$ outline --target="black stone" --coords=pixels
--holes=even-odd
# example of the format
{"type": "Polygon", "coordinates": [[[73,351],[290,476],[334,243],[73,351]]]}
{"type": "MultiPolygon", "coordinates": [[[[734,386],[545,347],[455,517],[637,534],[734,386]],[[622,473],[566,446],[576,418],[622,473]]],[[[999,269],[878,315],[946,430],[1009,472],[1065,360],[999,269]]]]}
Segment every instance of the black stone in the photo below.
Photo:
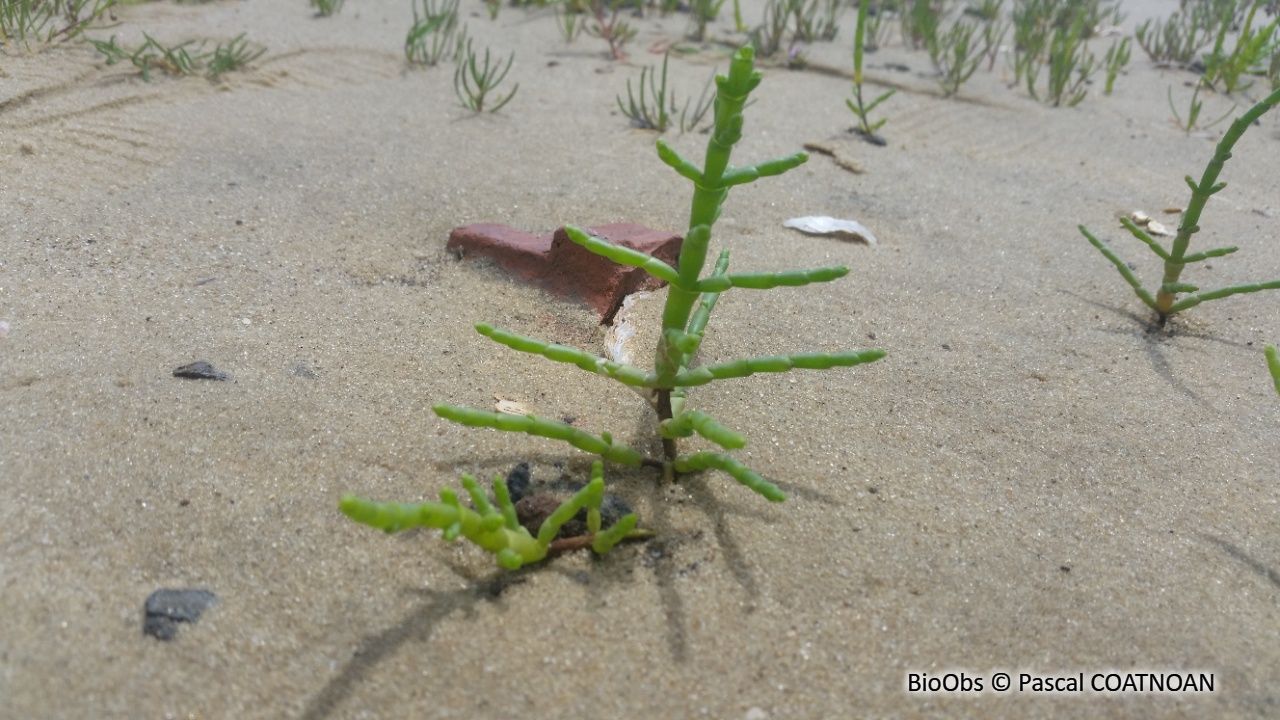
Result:
{"type": "Polygon", "coordinates": [[[145,614],[143,633],[164,641],[170,640],[176,635],[179,622],[195,623],[204,610],[218,601],[217,595],[210,591],[201,589],[160,589],[148,596],[144,604],[145,614]]]}
{"type": "Polygon", "coordinates": [[[531,482],[531,477],[529,464],[525,462],[521,462],[514,467],[508,474],[506,478],[506,483],[512,504],[519,502],[528,492],[531,482]]]}
{"type": "Polygon", "coordinates": [[[217,369],[209,363],[204,361],[198,361],[179,367],[173,371],[173,376],[182,378],[195,379],[206,379],[222,381],[230,380],[231,376],[227,373],[217,369]]]}

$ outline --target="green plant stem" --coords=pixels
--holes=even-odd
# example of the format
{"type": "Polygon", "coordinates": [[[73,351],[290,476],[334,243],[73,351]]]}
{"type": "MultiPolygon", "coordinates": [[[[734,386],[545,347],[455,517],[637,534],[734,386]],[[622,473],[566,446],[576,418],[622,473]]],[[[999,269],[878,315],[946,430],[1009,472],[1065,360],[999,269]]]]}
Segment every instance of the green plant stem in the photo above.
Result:
{"type": "Polygon", "coordinates": [[[638,518],[633,512],[621,518],[609,529],[601,531],[600,508],[604,497],[603,464],[598,461],[593,463],[591,481],[573,496],[561,503],[541,525],[536,538],[520,525],[505,482],[499,474],[493,482],[498,509],[494,509],[473,476],[464,475],[461,481],[476,509],[462,506],[455,492],[447,487],[440,491],[440,503],[377,503],[349,494],[342,497],[339,506],[341,511],[354,521],[391,533],[418,527],[440,528],[448,542],[462,536],[495,556],[499,565],[509,570],[542,560],[555,548],[556,538],[564,524],[586,507],[592,549],[598,554],[605,554],[624,538],[648,536],[646,531],[635,531],[638,518]]]}
{"type": "Polygon", "coordinates": [[[1191,200],[1185,210],[1171,248],[1167,251],[1145,232],[1128,220],[1122,224],[1164,261],[1164,272],[1159,290],[1154,296],[1145,288],[1124,262],[1083,226],[1078,229],[1113,264],[1142,300],[1158,314],[1160,325],[1164,324],[1169,316],[1209,300],[1224,298],[1232,295],[1280,288],[1280,280],[1243,284],[1202,292],[1194,285],[1180,282],[1181,273],[1187,264],[1225,255],[1235,252],[1236,247],[1223,247],[1189,255],[1187,251],[1192,236],[1200,230],[1199,219],[1210,197],[1226,187],[1218,178],[1235,145],[1252,124],[1280,102],[1280,88],[1233,121],[1218,144],[1198,183],[1189,175],[1184,179],[1192,192],[1191,200]]]}
{"type": "MultiPolygon", "coordinates": [[[[1170,258],[1166,260],[1162,286],[1156,297],[1156,309],[1163,319],[1179,310],[1176,293],[1167,292],[1164,288],[1177,284],[1185,263],[1184,259],[1192,236],[1200,229],[1198,223],[1204,208],[1210,197],[1225,188],[1227,184],[1216,182],[1236,143],[1256,120],[1280,102],[1280,89],[1257,104],[1233,122],[1217,146],[1214,156],[1207,165],[1199,183],[1195,183],[1189,175],[1185,179],[1192,192],[1191,199],[1184,213],[1170,252],[1170,258]]],[[[1238,292],[1250,292],[1255,290],[1241,290],[1238,292]]]]}

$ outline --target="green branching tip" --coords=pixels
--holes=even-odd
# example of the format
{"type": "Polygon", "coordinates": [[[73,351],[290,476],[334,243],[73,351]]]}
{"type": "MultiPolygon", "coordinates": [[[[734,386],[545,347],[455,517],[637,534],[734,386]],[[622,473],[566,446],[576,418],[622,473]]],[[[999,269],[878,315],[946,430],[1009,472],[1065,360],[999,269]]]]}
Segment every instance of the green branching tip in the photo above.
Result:
{"type": "Polygon", "coordinates": [[[686,456],[682,456],[676,459],[674,465],[677,472],[684,473],[695,472],[708,469],[717,469],[725,472],[747,487],[773,502],[784,502],[787,496],[779,488],[734,459],[725,454],[710,452],[699,452],[686,456]]]}

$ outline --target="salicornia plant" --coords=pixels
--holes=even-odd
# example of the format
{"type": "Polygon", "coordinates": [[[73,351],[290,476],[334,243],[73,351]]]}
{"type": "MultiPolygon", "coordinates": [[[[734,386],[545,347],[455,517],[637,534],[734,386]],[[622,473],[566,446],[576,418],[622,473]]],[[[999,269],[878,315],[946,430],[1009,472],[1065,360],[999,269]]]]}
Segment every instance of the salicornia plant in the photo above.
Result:
{"type": "Polygon", "coordinates": [[[1161,326],[1171,315],[1195,306],[1205,301],[1269,289],[1280,289],[1280,280],[1233,286],[1209,291],[1201,291],[1196,286],[1180,281],[1181,272],[1187,264],[1235,253],[1237,247],[1224,247],[1188,255],[1187,251],[1191,236],[1200,230],[1198,223],[1203,210],[1210,197],[1227,186],[1216,181],[1236,143],[1256,120],[1280,102],[1280,90],[1277,90],[1234,121],[1218,144],[1214,155],[1207,165],[1198,184],[1188,175],[1185,180],[1192,190],[1190,202],[1185,210],[1171,249],[1167,250],[1142,229],[1127,218],[1120,220],[1126,229],[1164,261],[1164,277],[1155,296],[1143,286],[1126,263],[1082,225],[1078,228],[1085,236],[1117,269],[1143,302],[1157,312],[1161,326]]]}
{"type": "Polygon", "coordinates": [[[873,123],[869,120],[869,113],[896,92],[893,88],[882,94],[870,103],[865,103],[863,97],[863,59],[868,12],[868,0],[862,0],[859,5],[854,41],[853,57],[854,67],[854,95],[852,99],[846,99],[846,104],[859,120],[855,130],[870,142],[883,145],[884,141],[876,135],[876,131],[886,123],[887,119],[883,118],[873,123]]]}
{"type": "Polygon", "coordinates": [[[1104,95],[1111,95],[1114,83],[1119,74],[1131,59],[1130,37],[1125,37],[1118,43],[1113,43],[1108,50],[1104,60],[1104,66],[1106,70],[1106,80],[1104,88],[1104,95]]]}
{"type": "Polygon", "coordinates": [[[406,36],[405,45],[405,58],[411,63],[430,67],[436,65],[450,52],[456,52],[459,46],[454,37],[459,25],[458,16],[459,0],[443,0],[439,5],[433,0],[420,0],[420,11],[418,3],[413,6],[414,22],[406,36]]]}
{"type": "Polygon", "coordinates": [[[340,510],[353,520],[390,533],[417,527],[431,527],[441,529],[447,542],[463,536],[483,549],[494,554],[499,565],[511,571],[541,560],[560,547],[570,549],[577,545],[555,540],[561,527],[585,508],[591,549],[604,555],[617,543],[633,534],[638,517],[628,513],[607,529],[602,528],[600,507],[604,496],[603,465],[598,461],[593,464],[591,482],[573,496],[561,503],[541,525],[535,537],[520,523],[506,483],[500,474],[493,479],[496,510],[473,476],[465,475],[461,479],[475,509],[464,507],[453,490],[446,488],[440,491],[440,503],[377,503],[348,494],[340,500],[340,510]]]}
{"type": "Polygon", "coordinates": [[[846,267],[766,273],[728,274],[729,252],[722,250],[711,273],[703,277],[712,230],[731,187],[780,174],[808,160],[804,152],[752,166],[732,167],[729,163],[732,148],[741,137],[745,102],[762,77],[753,67],[754,50],[747,46],[735,52],[728,75],[716,77],[715,123],[706,151],[704,168],[697,167],[659,139],[658,158],[694,183],[689,224],[676,268],[650,255],[606,242],[570,225],[565,229],[571,240],[622,265],[638,267],[669,284],[653,371],[606,359],[581,350],[514,334],[483,323],[476,325],[478,332],[503,345],[609,377],[637,390],[655,411],[664,457],[651,458],[615,440],[609,432],[593,435],[561,422],[531,415],[517,416],[440,404],[432,406],[437,415],[468,426],[487,427],[558,439],[620,465],[661,467],[665,476],[718,468],[774,502],[786,498],[780,489],[725,453],[706,451],[680,455],[677,440],[697,434],[726,450],[744,447],[746,439],[704,413],[686,408],[686,389],[719,380],[794,369],[823,369],[867,363],[884,357],[881,349],[835,353],[816,353],[744,358],[721,364],[694,366],[692,360],[703,339],[708,320],[721,294],[730,288],[767,289],[835,280],[849,272],[846,267]]]}
{"type": "MultiPolygon", "coordinates": [[[[614,245],[569,225],[567,235],[588,250],[623,265],[640,268],[669,284],[653,371],[607,359],[582,350],[511,333],[480,322],[476,331],[500,344],[614,379],[638,391],[654,409],[664,455],[654,459],[614,439],[608,431],[595,435],[559,421],[532,415],[512,415],[439,403],[432,406],[438,416],[470,427],[486,427],[556,439],[622,466],[662,468],[664,478],[711,469],[721,470],[773,502],[786,499],[782,490],[723,451],[678,452],[677,440],[696,434],[728,451],[745,446],[746,439],[705,413],[686,408],[686,389],[719,380],[749,376],[756,373],[852,366],[881,359],[886,352],[879,350],[750,357],[712,365],[694,365],[693,358],[703,339],[707,322],[721,294],[731,288],[767,289],[835,280],[848,273],[846,266],[768,273],[728,274],[729,250],[722,250],[710,274],[704,276],[712,228],[732,187],[793,169],[808,159],[803,152],[751,166],[734,167],[729,164],[731,151],[742,135],[744,105],[762,77],[754,68],[754,50],[745,46],[734,53],[728,75],[716,76],[715,122],[701,169],[658,139],[658,158],[694,184],[688,230],[675,267],[642,252],[614,245]]],[[[389,531],[424,525],[444,529],[447,540],[462,535],[496,555],[502,567],[513,568],[545,558],[561,525],[585,507],[593,549],[602,554],[622,539],[636,536],[634,514],[622,518],[609,530],[602,529],[598,511],[603,484],[601,462],[594,463],[592,484],[558,509],[540,528],[536,539],[519,527],[506,485],[497,477],[493,485],[499,510],[494,510],[472,477],[463,476],[475,510],[463,508],[452,491],[442,491],[440,503],[405,505],[375,503],[348,495],[341,500],[341,510],[356,521],[389,531]]]]}
{"type": "Polygon", "coordinates": [[[1172,96],[1172,87],[1167,88],[1167,97],[1169,106],[1174,116],[1174,121],[1177,126],[1185,130],[1188,135],[1198,127],[1205,129],[1210,128],[1229,118],[1236,108],[1234,104],[1232,108],[1215,120],[1203,124],[1199,123],[1199,117],[1204,103],[1200,98],[1200,91],[1204,86],[1203,79],[1196,79],[1185,121],[1174,104],[1172,96]]]}
{"type": "Polygon", "coordinates": [[[42,44],[50,44],[72,39],[79,35],[95,21],[105,16],[110,17],[117,0],[0,0],[0,46],[20,42],[29,48],[32,40],[42,44]]]}
{"type": "Polygon", "coordinates": [[[505,78],[514,62],[514,51],[509,57],[504,67],[501,62],[492,62],[489,48],[485,49],[483,63],[479,63],[477,55],[472,49],[470,39],[467,39],[463,50],[459,55],[454,77],[455,91],[463,106],[477,114],[487,111],[494,114],[511,100],[519,89],[517,83],[505,97],[494,100],[489,96],[505,78]]]}
{"type": "Polygon", "coordinates": [[[1204,72],[1202,81],[1215,88],[1220,83],[1226,93],[1248,90],[1252,82],[1241,83],[1241,77],[1252,72],[1261,75],[1266,73],[1261,67],[1263,61],[1268,59],[1277,46],[1275,40],[1279,17],[1259,29],[1255,29],[1253,25],[1256,13],[1264,4],[1261,0],[1252,0],[1238,35],[1235,49],[1228,53],[1225,47],[1225,39],[1231,27],[1225,24],[1220,28],[1213,50],[1203,55],[1204,72]]]}
{"type": "Polygon", "coordinates": [[[696,102],[691,106],[691,99],[686,99],[683,108],[679,107],[673,92],[668,90],[668,53],[664,53],[660,83],[651,67],[642,69],[639,81],[639,98],[633,92],[630,80],[627,81],[628,103],[624,106],[619,95],[615,97],[619,110],[637,127],[662,133],[674,124],[682,133],[694,130],[707,113],[714,98],[708,97],[709,82],[696,102]],[[646,83],[649,89],[646,96],[646,83]]]}

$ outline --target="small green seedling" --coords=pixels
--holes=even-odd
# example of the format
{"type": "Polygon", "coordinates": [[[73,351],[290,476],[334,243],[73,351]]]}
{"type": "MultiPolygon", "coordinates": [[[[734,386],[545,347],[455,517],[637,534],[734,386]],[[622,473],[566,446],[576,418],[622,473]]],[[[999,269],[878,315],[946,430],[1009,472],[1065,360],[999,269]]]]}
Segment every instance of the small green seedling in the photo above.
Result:
{"type": "Polygon", "coordinates": [[[117,0],[0,0],[0,46],[20,42],[29,49],[32,41],[47,45],[72,39],[78,36],[93,23],[104,16],[110,17],[117,0]]]}
{"type": "Polygon", "coordinates": [[[1200,97],[1200,92],[1204,85],[1203,79],[1196,79],[1185,121],[1174,104],[1172,96],[1172,85],[1167,90],[1167,100],[1174,117],[1174,123],[1189,135],[1197,128],[1204,129],[1212,128],[1229,118],[1236,109],[1235,105],[1220,117],[1207,123],[1199,123],[1199,117],[1204,104],[1200,97]]]}
{"type": "Polygon", "coordinates": [[[729,251],[722,250],[711,274],[703,277],[712,228],[732,187],[791,170],[807,160],[805,152],[751,166],[733,167],[728,163],[732,149],[742,136],[743,107],[762,77],[754,68],[752,48],[744,46],[734,54],[728,76],[716,76],[715,120],[702,169],[685,159],[660,139],[657,143],[658,158],[694,184],[689,224],[676,268],[650,255],[606,242],[570,225],[565,229],[571,241],[625,266],[638,267],[669,284],[653,371],[610,360],[582,350],[511,333],[481,322],[476,331],[500,344],[610,378],[639,391],[655,412],[664,457],[653,459],[616,440],[607,431],[595,436],[565,423],[532,415],[517,416],[438,403],[432,409],[440,417],[473,427],[486,427],[557,439],[622,466],[663,468],[665,477],[717,468],[772,501],[783,501],[783,491],[725,453],[704,451],[680,455],[676,441],[696,434],[728,451],[745,446],[746,438],[705,414],[686,407],[686,389],[719,380],[744,377],[757,373],[854,366],[880,359],[886,353],[879,349],[831,353],[814,353],[744,358],[720,364],[695,366],[692,359],[702,342],[709,317],[722,293],[731,288],[768,289],[836,280],[849,272],[845,266],[783,272],[728,274],[729,251]]]}
{"type": "Polygon", "coordinates": [[[90,43],[105,57],[107,66],[127,59],[139,69],[145,82],[152,82],[152,69],[159,69],[171,75],[195,75],[202,67],[206,77],[216,79],[225,73],[242,68],[265,53],[265,48],[251,47],[243,33],[227,43],[218,43],[213,52],[201,52],[207,41],[188,41],[172,46],[165,46],[144,32],[145,43],[137,48],[130,50],[117,44],[114,35],[107,41],[90,39],[90,43]]]}
{"type": "Polygon", "coordinates": [[[1130,38],[1125,36],[1119,43],[1113,43],[1108,50],[1104,60],[1104,66],[1106,70],[1106,78],[1104,90],[1104,96],[1112,93],[1115,81],[1120,73],[1129,62],[1131,57],[1130,38]]]}
{"type": "Polygon", "coordinates": [[[637,127],[662,133],[674,125],[683,133],[693,131],[702,120],[710,108],[714,96],[707,96],[711,84],[710,80],[695,104],[690,106],[691,99],[686,99],[683,108],[679,107],[673,92],[668,92],[667,70],[669,53],[664,53],[660,83],[655,79],[656,75],[650,67],[642,68],[639,84],[638,101],[629,80],[627,81],[628,103],[624,106],[619,95],[615,97],[619,110],[637,127]],[[649,90],[646,96],[646,84],[649,90]]]}
{"type": "Polygon", "coordinates": [[[593,464],[591,482],[573,496],[559,505],[540,527],[536,538],[520,524],[506,483],[500,474],[493,479],[496,510],[472,475],[463,475],[461,480],[475,509],[462,506],[455,492],[447,487],[440,491],[440,503],[378,503],[347,494],[340,501],[340,510],[354,521],[391,533],[417,527],[441,528],[445,540],[450,542],[461,536],[496,556],[497,564],[509,570],[516,570],[525,565],[543,560],[549,553],[585,545],[576,538],[572,542],[555,540],[562,526],[586,508],[589,545],[598,554],[607,554],[620,540],[647,536],[648,532],[634,529],[639,519],[635,514],[625,515],[607,529],[602,529],[600,508],[604,495],[603,464],[598,460],[593,464]]]}
{"type": "Polygon", "coordinates": [[[309,0],[309,4],[317,11],[317,16],[322,17],[329,17],[338,13],[343,5],[344,0],[309,0]]]}
{"type": "Polygon", "coordinates": [[[1234,121],[1219,143],[1198,184],[1188,175],[1185,180],[1192,192],[1190,201],[1184,213],[1171,249],[1167,250],[1142,229],[1127,218],[1120,220],[1126,229],[1164,261],[1164,275],[1158,292],[1154,295],[1142,285],[1127,264],[1082,225],[1080,231],[1117,269],[1143,302],[1158,314],[1160,326],[1164,324],[1169,316],[1209,300],[1270,289],[1280,289],[1280,280],[1234,286],[1201,292],[1198,287],[1180,281],[1180,275],[1187,264],[1227,255],[1237,251],[1238,247],[1224,247],[1188,255],[1187,251],[1191,236],[1200,230],[1198,223],[1203,210],[1210,197],[1226,187],[1226,183],[1218,183],[1217,179],[1226,162],[1232,155],[1232,149],[1248,128],[1265,113],[1280,102],[1280,90],[1277,90],[1234,121]]]}
{"type": "Polygon", "coordinates": [[[245,39],[245,32],[230,41],[217,44],[205,67],[205,75],[213,80],[225,73],[239,69],[256,59],[265,53],[266,49],[261,47],[255,48],[251,47],[245,39]]]}
{"type": "Polygon", "coordinates": [[[432,67],[436,65],[451,51],[456,52],[457,43],[454,37],[459,25],[458,18],[459,0],[443,0],[438,4],[433,0],[422,0],[413,6],[414,22],[406,36],[404,51],[406,60],[412,64],[432,67]]]}
{"type": "Polygon", "coordinates": [[[505,97],[492,101],[490,95],[505,78],[514,62],[514,51],[509,57],[504,67],[501,62],[492,63],[489,48],[485,49],[483,64],[479,64],[476,53],[472,50],[469,38],[461,55],[454,77],[455,91],[463,106],[477,114],[484,112],[496,113],[512,99],[518,90],[518,82],[505,97]]]}
{"type": "Polygon", "coordinates": [[[1258,30],[1253,27],[1256,11],[1264,5],[1260,0],[1251,1],[1243,25],[1238,28],[1238,35],[1235,49],[1229,53],[1224,49],[1227,32],[1236,29],[1225,24],[1220,28],[1213,50],[1203,55],[1204,72],[1203,77],[1206,84],[1216,88],[1220,82],[1224,92],[1231,93],[1247,90],[1253,82],[1241,82],[1242,76],[1250,73],[1263,75],[1262,64],[1279,46],[1274,42],[1280,18],[1275,19],[1258,30]]]}
{"type": "Polygon", "coordinates": [[[854,41],[853,59],[854,65],[854,94],[852,99],[846,99],[846,104],[859,120],[855,130],[872,144],[885,145],[884,141],[875,132],[887,122],[887,117],[874,122],[869,121],[869,113],[896,92],[893,88],[882,94],[868,104],[863,100],[863,59],[868,12],[868,2],[863,0],[859,5],[854,41]]]}
{"type": "Polygon", "coordinates": [[[638,31],[619,16],[627,3],[623,0],[589,0],[588,9],[591,17],[584,27],[586,34],[602,39],[608,44],[610,55],[616,60],[624,60],[626,56],[623,47],[637,35],[638,31]]]}
{"type": "Polygon", "coordinates": [[[1280,354],[1275,346],[1268,344],[1265,347],[1265,354],[1270,374],[1274,382],[1275,388],[1278,394],[1280,394],[1280,354]]]}

